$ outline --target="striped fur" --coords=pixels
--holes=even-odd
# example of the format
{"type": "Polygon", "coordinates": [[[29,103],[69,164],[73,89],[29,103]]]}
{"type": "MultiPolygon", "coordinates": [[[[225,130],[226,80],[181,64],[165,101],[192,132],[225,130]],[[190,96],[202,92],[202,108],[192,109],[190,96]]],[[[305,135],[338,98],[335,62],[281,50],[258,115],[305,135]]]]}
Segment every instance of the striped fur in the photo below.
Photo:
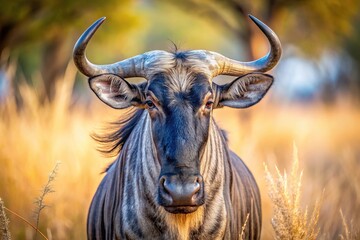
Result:
{"type": "Polygon", "coordinates": [[[152,141],[151,120],[148,111],[142,111],[138,121],[132,130],[123,146],[118,158],[109,168],[94,197],[90,209],[88,219],[88,239],[207,239],[239,239],[242,227],[249,212],[250,216],[246,226],[246,239],[259,239],[261,228],[261,207],[259,191],[253,176],[241,160],[229,150],[223,134],[211,117],[209,136],[201,162],[200,170],[205,182],[205,204],[192,214],[172,214],[167,212],[156,203],[157,184],[160,171],[160,165],[156,158],[156,150],[152,141]]]}

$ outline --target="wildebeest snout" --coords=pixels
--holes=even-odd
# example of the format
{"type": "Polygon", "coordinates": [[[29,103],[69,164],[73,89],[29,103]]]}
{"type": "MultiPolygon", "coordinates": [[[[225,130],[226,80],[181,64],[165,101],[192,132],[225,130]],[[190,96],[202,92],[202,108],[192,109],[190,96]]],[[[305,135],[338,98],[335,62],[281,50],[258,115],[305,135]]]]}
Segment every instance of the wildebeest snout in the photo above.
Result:
{"type": "Polygon", "coordinates": [[[201,175],[194,175],[186,177],[181,177],[177,175],[162,175],[159,180],[159,204],[165,207],[166,210],[173,213],[187,213],[195,211],[198,207],[204,203],[204,188],[203,179],[201,175]]]}

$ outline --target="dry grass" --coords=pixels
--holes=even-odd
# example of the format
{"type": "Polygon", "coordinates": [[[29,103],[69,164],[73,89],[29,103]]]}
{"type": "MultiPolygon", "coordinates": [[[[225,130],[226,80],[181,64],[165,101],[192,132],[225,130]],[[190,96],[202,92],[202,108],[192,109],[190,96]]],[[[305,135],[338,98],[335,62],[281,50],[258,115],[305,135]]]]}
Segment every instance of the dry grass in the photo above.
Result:
{"type": "Polygon", "coordinates": [[[358,228],[356,228],[360,226],[355,226],[355,225],[352,219],[350,223],[350,227],[348,223],[348,222],[344,216],[342,210],[340,209],[339,211],[340,213],[343,225],[343,232],[344,233],[340,234],[340,239],[343,240],[356,240],[360,239],[360,233],[358,228]]]}
{"type": "MultiPolygon", "coordinates": [[[[304,106],[285,105],[280,103],[269,103],[269,97],[250,109],[242,110],[226,109],[216,110],[214,114],[220,125],[228,131],[231,148],[242,157],[253,173],[260,187],[263,209],[263,224],[262,239],[274,239],[274,233],[271,223],[274,211],[272,202],[267,195],[266,181],[262,165],[264,161],[276,162],[279,169],[288,168],[291,162],[291,143],[295,141],[300,150],[300,158],[304,173],[302,177],[302,195],[295,193],[299,186],[299,176],[286,185],[290,199],[296,199],[289,206],[289,211],[300,219],[307,219],[301,206],[314,203],[324,190],[324,200],[321,205],[318,222],[320,239],[349,239],[347,233],[359,227],[360,217],[360,156],[360,109],[347,102],[340,102],[330,107],[315,104],[304,106]],[[343,218],[338,212],[342,208],[343,218]],[[344,233],[344,222],[348,226],[344,233]],[[294,205],[299,207],[291,210],[294,205]]],[[[16,106],[14,96],[9,96],[0,106],[0,195],[9,208],[28,220],[32,218],[33,200],[38,194],[39,189],[48,178],[47,173],[59,160],[63,163],[53,187],[57,192],[48,196],[47,203],[50,207],[42,213],[39,229],[51,239],[85,239],[86,219],[87,211],[92,197],[102,177],[100,173],[111,159],[104,160],[96,150],[96,144],[89,135],[100,128],[106,122],[114,120],[121,112],[110,109],[94,100],[86,105],[72,102],[71,91],[76,71],[70,64],[67,72],[58,86],[55,101],[51,103],[40,104],[36,90],[25,85],[20,87],[23,104],[20,108],[16,106]]],[[[9,214],[10,220],[9,229],[14,239],[33,239],[34,231],[31,227],[9,214]]],[[[292,179],[291,173],[286,179],[292,179]]],[[[308,225],[313,221],[309,218],[308,225]]]]}
{"type": "Polygon", "coordinates": [[[9,225],[9,220],[5,212],[5,209],[4,204],[1,198],[0,199],[0,232],[1,230],[0,234],[2,240],[11,240],[11,236],[8,225],[9,225]]]}
{"type": "MultiPolygon", "coordinates": [[[[34,217],[34,218],[36,222],[36,229],[40,228],[39,227],[40,215],[43,209],[44,209],[47,207],[48,207],[45,203],[45,197],[49,194],[55,192],[55,190],[53,190],[52,185],[58,172],[58,167],[59,169],[60,162],[56,162],[55,166],[49,175],[48,180],[44,186],[39,197],[37,197],[34,203],[35,204],[34,217]]],[[[37,238],[37,234],[38,232],[36,230],[35,235],[35,240],[37,238]]]]}
{"type": "Polygon", "coordinates": [[[338,209],[342,209],[347,220],[352,219],[355,224],[360,222],[360,176],[357,171],[360,167],[360,126],[358,122],[360,118],[360,112],[359,108],[346,101],[340,101],[332,106],[324,106],[320,104],[304,105],[287,105],[279,103],[274,105],[263,102],[250,109],[243,110],[240,114],[238,110],[227,109],[221,113],[216,112],[216,117],[220,123],[229,133],[230,147],[243,158],[252,171],[259,185],[262,196],[263,216],[263,223],[262,239],[273,239],[274,234],[271,224],[273,210],[272,202],[267,195],[266,180],[263,173],[262,165],[263,161],[275,162],[279,169],[289,168],[291,163],[291,144],[294,140],[301,151],[299,156],[304,172],[302,180],[302,194],[300,198],[301,203],[313,204],[322,191],[324,200],[320,212],[319,221],[320,231],[319,235],[321,239],[339,239],[343,226],[338,209]]]}
{"type": "Polygon", "coordinates": [[[308,208],[302,210],[300,202],[302,177],[303,171],[299,172],[299,164],[297,150],[296,146],[294,144],[294,152],[292,168],[289,176],[285,171],[282,175],[275,164],[276,173],[272,174],[268,169],[267,165],[265,164],[266,179],[268,184],[270,198],[273,203],[274,213],[272,219],[272,224],[275,234],[275,239],[284,240],[284,239],[305,240],[313,240],[317,239],[319,231],[318,224],[320,205],[320,201],[318,200],[315,205],[310,217],[308,215],[308,208]]]}
{"type": "MultiPolygon", "coordinates": [[[[101,126],[101,122],[110,120],[103,117],[100,122],[92,109],[88,109],[84,106],[77,105],[71,102],[71,91],[76,71],[71,64],[61,84],[56,87],[57,93],[54,102],[42,104],[38,101],[38,92],[26,85],[20,86],[20,90],[23,106],[17,107],[13,96],[9,96],[0,106],[0,166],[0,195],[9,208],[28,220],[33,220],[34,199],[39,195],[39,191],[48,178],[48,173],[59,160],[62,168],[53,184],[56,193],[47,196],[47,203],[50,207],[42,214],[39,229],[44,233],[50,233],[54,239],[85,239],[86,221],[87,210],[94,192],[102,177],[101,173],[107,163],[96,150],[96,145],[90,137],[90,133],[101,126]]],[[[33,239],[34,233],[32,227],[17,218],[9,215],[11,221],[10,230],[14,239],[33,239]]],[[[96,107],[95,103],[92,107],[96,107]]]]}

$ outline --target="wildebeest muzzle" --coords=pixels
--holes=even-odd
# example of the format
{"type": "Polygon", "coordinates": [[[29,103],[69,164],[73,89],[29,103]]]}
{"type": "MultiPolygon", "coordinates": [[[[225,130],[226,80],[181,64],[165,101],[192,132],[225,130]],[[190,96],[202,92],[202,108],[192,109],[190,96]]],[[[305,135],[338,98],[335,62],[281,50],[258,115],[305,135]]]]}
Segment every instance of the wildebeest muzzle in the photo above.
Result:
{"type": "Polygon", "coordinates": [[[202,176],[198,174],[186,176],[182,175],[174,175],[166,174],[161,176],[159,180],[158,195],[158,200],[159,204],[165,208],[165,210],[171,213],[190,213],[196,211],[198,207],[204,204],[204,187],[203,180],[202,176]]]}

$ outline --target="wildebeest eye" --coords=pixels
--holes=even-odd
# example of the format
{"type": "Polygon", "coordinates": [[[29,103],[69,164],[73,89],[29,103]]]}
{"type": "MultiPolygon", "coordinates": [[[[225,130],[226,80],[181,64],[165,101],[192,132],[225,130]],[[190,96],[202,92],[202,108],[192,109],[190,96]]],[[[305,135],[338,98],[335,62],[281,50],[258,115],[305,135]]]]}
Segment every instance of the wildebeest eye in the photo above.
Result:
{"type": "Polygon", "coordinates": [[[150,100],[146,100],[146,102],[145,103],[148,109],[154,109],[156,107],[154,103],[150,100]]]}
{"type": "Polygon", "coordinates": [[[213,101],[212,100],[208,100],[205,105],[205,109],[211,110],[213,105],[213,101]]]}

